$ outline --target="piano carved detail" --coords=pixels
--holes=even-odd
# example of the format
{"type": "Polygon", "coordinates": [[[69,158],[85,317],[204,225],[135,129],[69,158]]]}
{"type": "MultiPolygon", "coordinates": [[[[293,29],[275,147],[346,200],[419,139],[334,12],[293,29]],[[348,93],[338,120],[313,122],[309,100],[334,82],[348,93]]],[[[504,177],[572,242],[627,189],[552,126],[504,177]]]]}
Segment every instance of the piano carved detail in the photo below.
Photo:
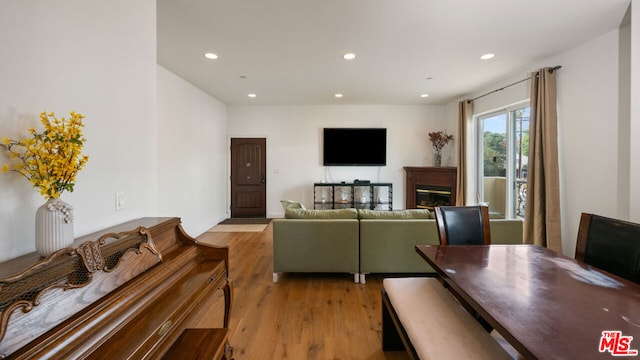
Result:
{"type": "Polygon", "coordinates": [[[224,327],[228,322],[232,291],[228,276],[228,250],[224,248],[200,244],[184,232],[178,218],[142,218],[76,240],[76,246],[60,250],[45,258],[37,258],[30,254],[0,264],[0,359],[9,356],[13,359],[46,358],[92,358],[97,355],[115,358],[157,358],[167,351],[184,329],[186,321],[199,308],[194,305],[203,300],[211,290],[223,289],[225,302],[224,327]],[[160,336],[148,336],[147,331],[160,336]],[[158,332],[162,324],[167,324],[158,332]]]}
{"type": "Polygon", "coordinates": [[[0,280],[0,308],[2,321],[0,325],[0,352],[6,354],[25,344],[75,313],[162,260],[161,256],[145,228],[141,227],[136,230],[114,234],[107,234],[94,241],[86,241],[77,248],[68,248],[59,250],[16,275],[0,280]],[[106,263],[101,248],[108,240],[113,241],[129,237],[134,245],[116,252],[105,251],[114,268],[105,268],[106,263]],[[95,276],[95,283],[100,283],[99,287],[92,286],[93,290],[89,293],[73,292],[90,284],[95,276]],[[27,332],[22,331],[23,326],[34,329],[32,325],[44,317],[46,325],[27,332]],[[45,281],[42,286],[22,292],[26,287],[44,277],[45,281]],[[40,307],[50,300],[55,307],[54,315],[48,308],[40,307]],[[114,273],[107,282],[104,274],[99,275],[98,270],[114,273]]]}

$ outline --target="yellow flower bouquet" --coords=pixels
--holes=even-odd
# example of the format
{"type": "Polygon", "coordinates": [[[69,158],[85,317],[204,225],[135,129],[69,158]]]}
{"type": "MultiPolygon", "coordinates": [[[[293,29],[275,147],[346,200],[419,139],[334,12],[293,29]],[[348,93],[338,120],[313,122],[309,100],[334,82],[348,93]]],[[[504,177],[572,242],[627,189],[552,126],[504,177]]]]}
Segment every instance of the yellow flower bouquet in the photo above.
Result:
{"type": "Polygon", "coordinates": [[[9,156],[9,163],[5,163],[2,168],[3,172],[12,171],[17,173],[29,180],[46,199],[57,199],[63,191],[73,192],[77,173],[84,167],[88,160],[88,156],[82,154],[83,143],[87,140],[83,137],[82,130],[84,126],[82,121],[83,115],[72,111],[68,120],[64,118],[57,118],[53,112],[41,112],[40,117],[44,129],[41,133],[32,128],[29,131],[32,137],[16,140],[2,137],[0,145],[5,149],[9,156]]]}

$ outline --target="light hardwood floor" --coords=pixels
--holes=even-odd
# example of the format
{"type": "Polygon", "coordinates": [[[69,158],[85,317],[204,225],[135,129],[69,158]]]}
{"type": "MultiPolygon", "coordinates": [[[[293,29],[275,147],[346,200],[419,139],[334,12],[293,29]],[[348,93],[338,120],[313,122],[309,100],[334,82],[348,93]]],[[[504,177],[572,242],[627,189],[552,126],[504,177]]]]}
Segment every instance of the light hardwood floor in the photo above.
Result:
{"type": "MultiPolygon", "coordinates": [[[[221,233],[207,232],[197,238],[200,242],[230,247],[230,273],[234,286],[234,298],[230,322],[230,343],[235,348],[234,358],[238,360],[287,359],[365,359],[369,360],[398,359],[409,359],[405,352],[383,352],[381,346],[381,302],[380,293],[382,276],[368,275],[366,284],[354,284],[352,274],[283,274],[277,284],[272,283],[272,227],[270,224],[263,232],[241,233],[221,233]]],[[[222,299],[218,293],[206,306],[208,310],[191,326],[198,327],[221,327],[222,299]]]]}

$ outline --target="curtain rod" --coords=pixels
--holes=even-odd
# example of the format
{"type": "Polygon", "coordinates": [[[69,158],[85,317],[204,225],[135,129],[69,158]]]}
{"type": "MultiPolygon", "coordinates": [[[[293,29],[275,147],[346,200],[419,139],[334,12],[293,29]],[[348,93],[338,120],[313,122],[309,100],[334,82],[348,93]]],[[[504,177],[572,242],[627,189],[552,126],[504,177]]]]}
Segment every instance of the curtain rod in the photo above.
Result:
{"type": "MultiPolygon", "coordinates": [[[[527,78],[520,80],[497,89],[484,94],[474,98],[468,101],[472,102],[481,98],[489,95],[503,90],[509,87],[516,85],[525,81],[530,80],[530,78],[527,78]]],[[[550,73],[552,73],[556,70],[560,69],[562,66],[558,65],[551,68],[550,69],[550,73]]]]}

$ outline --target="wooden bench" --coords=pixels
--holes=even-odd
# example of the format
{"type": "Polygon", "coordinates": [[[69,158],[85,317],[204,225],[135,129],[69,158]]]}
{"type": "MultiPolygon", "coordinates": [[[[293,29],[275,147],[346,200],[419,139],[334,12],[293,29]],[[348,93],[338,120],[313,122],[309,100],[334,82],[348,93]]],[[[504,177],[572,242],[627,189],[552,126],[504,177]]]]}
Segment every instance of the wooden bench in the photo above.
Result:
{"type": "Polygon", "coordinates": [[[436,278],[389,278],[383,280],[382,301],[383,351],[406,350],[412,359],[485,359],[492,360],[512,358],[501,346],[462,306],[455,298],[436,278]]]}

